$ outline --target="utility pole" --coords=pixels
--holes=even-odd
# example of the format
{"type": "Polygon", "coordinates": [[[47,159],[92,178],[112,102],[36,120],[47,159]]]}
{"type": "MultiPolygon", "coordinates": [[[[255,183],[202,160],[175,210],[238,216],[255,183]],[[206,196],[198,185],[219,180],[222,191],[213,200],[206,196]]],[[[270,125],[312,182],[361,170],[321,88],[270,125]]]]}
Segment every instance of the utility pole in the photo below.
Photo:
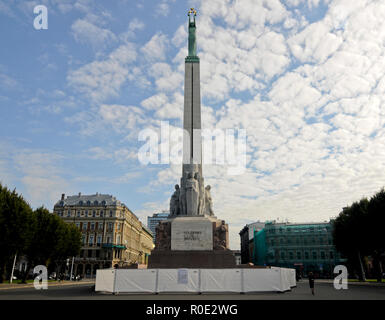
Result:
{"type": "Polygon", "coordinates": [[[73,268],[74,261],[74,257],[73,255],[71,268],[70,277],[70,282],[72,280],[73,268]]]}
{"type": "Polygon", "coordinates": [[[14,282],[13,281],[13,277],[16,260],[17,254],[16,252],[14,259],[12,270],[11,274],[10,283],[14,282]]]}

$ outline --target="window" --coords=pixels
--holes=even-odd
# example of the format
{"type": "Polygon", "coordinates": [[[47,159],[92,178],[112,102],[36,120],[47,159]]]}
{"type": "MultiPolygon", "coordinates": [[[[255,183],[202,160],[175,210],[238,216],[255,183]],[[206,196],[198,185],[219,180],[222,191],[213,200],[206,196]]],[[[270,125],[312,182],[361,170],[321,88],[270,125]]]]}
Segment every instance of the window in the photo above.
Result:
{"type": "Polygon", "coordinates": [[[120,236],[121,235],[117,235],[116,242],[119,246],[121,238],[120,236]]]}
{"type": "Polygon", "coordinates": [[[117,223],[117,229],[119,232],[120,228],[120,223],[117,223]]]}
{"type": "Polygon", "coordinates": [[[103,223],[99,223],[98,225],[98,229],[101,230],[103,230],[103,223]]]}
{"type": "Polygon", "coordinates": [[[306,260],[309,259],[309,252],[305,252],[305,258],[306,260]]]}
{"type": "Polygon", "coordinates": [[[316,260],[317,258],[317,252],[313,252],[312,255],[313,260],[316,260]]]}
{"type": "Polygon", "coordinates": [[[110,217],[113,217],[113,213],[111,209],[110,212],[110,217]]]}
{"type": "Polygon", "coordinates": [[[98,236],[97,239],[97,245],[100,246],[102,237],[100,236],[98,236]]]}
{"type": "Polygon", "coordinates": [[[85,214],[87,217],[88,213],[88,210],[85,210],[85,214]]]}
{"type": "Polygon", "coordinates": [[[293,258],[293,252],[289,252],[289,259],[292,260],[293,258]]]}
{"type": "Polygon", "coordinates": [[[334,257],[333,251],[330,251],[329,253],[330,259],[333,259],[334,257]]]}
{"type": "Polygon", "coordinates": [[[88,199],[87,204],[89,207],[91,204],[91,203],[88,199]]]}
{"type": "Polygon", "coordinates": [[[82,243],[84,246],[85,243],[85,239],[86,241],[85,237],[86,238],[84,234],[82,237],[82,243]]]}
{"type": "Polygon", "coordinates": [[[83,205],[83,201],[79,201],[79,205],[82,206],[83,205]]]}
{"type": "Polygon", "coordinates": [[[77,217],[80,217],[80,211],[77,211],[77,217]]]}
{"type": "Polygon", "coordinates": [[[297,259],[301,260],[300,259],[302,258],[301,253],[302,252],[297,252],[297,259]]]}
{"type": "Polygon", "coordinates": [[[92,246],[94,242],[94,236],[92,235],[90,235],[89,240],[89,246],[92,246]]]}
{"type": "Polygon", "coordinates": [[[76,223],[76,226],[79,230],[80,226],[80,223],[76,223]]]}
{"type": "Polygon", "coordinates": [[[83,230],[84,232],[87,228],[87,222],[84,222],[83,225],[83,230]]]}
{"type": "Polygon", "coordinates": [[[100,217],[103,217],[103,210],[101,210],[100,213],[100,217]]]}
{"type": "Polygon", "coordinates": [[[324,261],[325,257],[325,252],[321,251],[321,259],[323,259],[324,261]]]}
{"type": "Polygon", "coordinates": [[[285,259],[285,252],[281,252],[281,259],[285,259]]]}
{"type": "Polygon", "coordinates": [[[95,229],[95,224],[93,221],[91,224],[91,230],[94,231],[95,229]]]}
{"type": "Polygon", "coordinates": [[[94,218],[96,216],[96,212],[97,211],[93,210],[92,215],[94,218]]]}
{"type": "Polygon", "coordinates": [[[71,213],[70,209],[69,211],[68,209],[67,216],[68,217],[70,217],[71,213]]]}
{"type": "Polygon", "coordinates": [[[110,231],[112,231],[113,227],[112,225],[114,225],[110,222],[108,225],[109,232],[110,231]]]}
{"type": "Polygon", "coordinates": [[[108,238],[107,236],[106,241],[108,244],[111,242],[111,238],[109,237],[108,238]]]}
{"type": "Polygon", "coordinates": [[[104,200],[100,203],[104,206],[106,205],[106,201],[104,200]]]}
{"type": "Polygon", "coordinates": [[[96,199],[94,202],[95,207],[96,206],[98,205],[98,201],[96,199]]]}

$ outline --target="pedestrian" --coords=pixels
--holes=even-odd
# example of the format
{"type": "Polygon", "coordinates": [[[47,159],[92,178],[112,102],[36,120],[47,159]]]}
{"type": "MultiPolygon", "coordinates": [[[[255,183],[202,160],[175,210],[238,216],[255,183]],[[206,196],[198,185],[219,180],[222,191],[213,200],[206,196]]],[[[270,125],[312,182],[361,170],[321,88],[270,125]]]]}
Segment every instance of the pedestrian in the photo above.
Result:
{"type": "Polygon", "coordinates": [[[308,276],[310,289],[311,289],[312,295],[316,294],[314,292],[314,276],[312,272],[309,272],[308,276]]]}

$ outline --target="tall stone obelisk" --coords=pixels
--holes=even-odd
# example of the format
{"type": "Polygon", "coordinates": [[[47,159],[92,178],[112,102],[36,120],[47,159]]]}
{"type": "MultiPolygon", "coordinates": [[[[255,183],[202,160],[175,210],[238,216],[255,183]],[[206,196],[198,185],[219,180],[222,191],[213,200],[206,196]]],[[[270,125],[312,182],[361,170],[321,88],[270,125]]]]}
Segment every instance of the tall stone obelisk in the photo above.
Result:
{"type": "Polygon", "coordinates": [[[210,186],[205,187],[202,171],[201,107],[200,86],[200,63],[197,55],[196,26],[196,12],[192,7],[188,13],[188,55],[185,60],[184,112],[183,121],[184,133],[182,175],[179,185],[175,185],[175,190],[170,201],[170,214],[167,220],[160,223],[156,228],[156,245],[149,258],[149,268],[170,268],[191,267],[222,268],[235,266],[235,257],[229,248],[228,233],[228,226],[224,220],[217,219],[213,214],[210,186]]]}
{"type": "Polygon", "coordinates": [[[196,11],[192,8],[188,13],[188,55],[185,59],[185,74],[184,97],[184,109],[183,126],[184,132],[183,155],[182,176],[180,186],[180,208],[176,215],[183,215],[192,216],[205,214],[205,192],[202,171],[202,150],[201,127],[201,108],[200,85],[200,63],[197,55],[196,28],[196,11]]]}

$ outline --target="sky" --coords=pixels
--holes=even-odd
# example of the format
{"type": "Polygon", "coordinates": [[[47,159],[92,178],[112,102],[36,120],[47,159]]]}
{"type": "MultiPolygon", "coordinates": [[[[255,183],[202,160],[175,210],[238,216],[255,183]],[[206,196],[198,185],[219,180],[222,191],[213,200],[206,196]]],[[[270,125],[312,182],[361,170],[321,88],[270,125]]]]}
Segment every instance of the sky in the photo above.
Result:
{"type": "Polygon", "coordinates": [[[40,0],[30,1],[0,0],[0,182],[24,195],[33,208],[43,205],[51,210],[63,192],[67,195],[104,193],[114,195],[128,207],[146,224],[149,215],[169,208],[169,201],[181,173],[181,164],[141,164],[138,159],[138,151],[143,144],[138,138],[140,131],[147,129],[159,130],[162,121],[169,121],[171,128],[182,128],[184,72],[184,59],[187,54],[187,12],[190,7],[197,8],[197,53],[200,58],[201,77],[202,127],[209,129],[244,129],[247,133],[247,165],[244,173],[236,175],[227,174],[226,165],[215,164],[202,167],[205,183],[210,184],[215,215],[229,224],[231,249],[240,249],[239,231],[249,222],[271,220],[298,222],[321,222],[337,216],[343,207],[364,197],[370,197],[385,185],[385,94],[385,2],[360,0],[237,0],[184,1],[168,0],[118,0],[114,1],[74,0],[40,0]],[[46,5],[48,16],[48,29],[35,30],[35,5],[46,5]]]}

